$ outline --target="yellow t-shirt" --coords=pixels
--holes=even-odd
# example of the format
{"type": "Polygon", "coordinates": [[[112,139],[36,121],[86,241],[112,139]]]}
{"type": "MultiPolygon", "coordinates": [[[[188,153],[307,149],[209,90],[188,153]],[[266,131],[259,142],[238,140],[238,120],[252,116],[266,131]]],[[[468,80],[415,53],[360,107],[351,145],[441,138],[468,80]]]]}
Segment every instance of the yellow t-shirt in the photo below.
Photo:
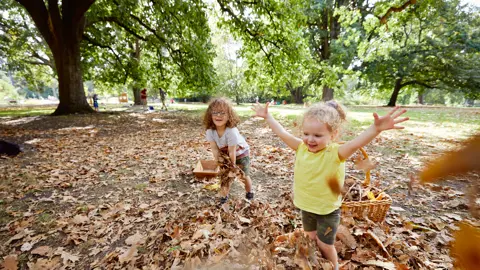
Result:
{"type": "Polygon", "coordinates": [[[332,143],[322,150],[316,153],[309,152],[307,147],[302,141],[297,150],[294,171],[294,205],[302,210],[321,215],[325,215],[334,211],[340,207],[342,198],[341,195],[335,195],[331,190],[327,183],[328,179],[335,177],[339,180],[340,187],[343,187],[345,176],[345,161],[340,159],[338,155],[339,144],[332,143]]]}

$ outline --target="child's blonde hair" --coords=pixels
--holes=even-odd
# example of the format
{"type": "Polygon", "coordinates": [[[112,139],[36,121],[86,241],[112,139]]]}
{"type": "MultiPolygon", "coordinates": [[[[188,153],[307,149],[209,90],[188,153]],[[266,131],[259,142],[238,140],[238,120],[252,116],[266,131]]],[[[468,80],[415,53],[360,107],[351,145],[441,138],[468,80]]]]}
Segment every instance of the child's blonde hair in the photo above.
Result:
{"type": "Polygon", "coordinates": [[[339,131],[342,125],[346,120],[346,115],[345,111],[340,104],[333,100],[323,103],[319,103],[315,104],[308,108],[303,117],[302,124],[305,119],[314,119],[326,124],[330,132],[339,131]]]}
{"type": "Polygon", "coordinates": [[[230,128],[236,127],[240,121],[239,117],[233,109],[233,107],[230,101],[223,97],[217,97],[219,98],[214,98],[210,100],[209,105],[203,119],[203,122],[206,129],[217,129],[212,119],[212,112],[215,110],[219,110],[223,111],[227,113],[228,120],[227,121],[226,126],[230,128]]]}

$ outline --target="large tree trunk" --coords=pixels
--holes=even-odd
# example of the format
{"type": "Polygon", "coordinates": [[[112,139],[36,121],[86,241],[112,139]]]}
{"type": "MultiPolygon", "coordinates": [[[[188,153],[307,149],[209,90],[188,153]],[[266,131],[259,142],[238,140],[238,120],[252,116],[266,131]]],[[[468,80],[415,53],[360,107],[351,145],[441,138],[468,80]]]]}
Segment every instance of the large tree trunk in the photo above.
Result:
{"type": "Polygon", "coordinates": [[[240,97],[237,93],[235,96],[235,101],[237,105],[240,105],[240,97]]]}
{"type": "Polygon", "coordinates": [[[58,49],[59,50],[53,53],[55,60],[59,84],[59,98],[60,102],[57,108],[53,114],[56,115],[60,115],[76,113],[89,113],[93,111],[86,99],[83,83],[80,56],[80,40],[75,41],[73,40],[70,42],[66,42],[63,47],[58,49]]]}
{"type": "Polygon", "coordinates": [[[389,102],[387,105],[387,106],[392,107],[396,105],[396,103],[400,90],[402,86],[401,81],[402,83],[403,78],[397,78],[395,82],[395,85],[394,90],[392,94],[389,102]]]}
{"type": "Polygon", "coordinates": [[[96,0],[70,1],[62,1],[61,8],[56,1],[49,1],[48,9],[43,0],[17,0],[20,4],[24,6],[32,18],[39,31],[47,43],[53,55],[55,63],[55,67],[59,81],[59,98],[60,102],[53,115],[71,114],[74,113],[89,113],[94,111],[87,102],[83,86],[83,73],[81,69],[80,56],[80,44],[83,35],[85,24],[85,19],[84,14],[96,0]]]}
{"type": "MultiPolygon", "coordinates": [[[[141,101],[140,92],[140,88],[135,86],[133,86],[132,89],[133,94],[134,98],[134,105],[142,105],[141,101]]],[[[147,94],[148,96],[148,92],[147,90],[147,94]]]]}
{"type": "Polygon", "coordinates": [[[296,104],[303,104],[304,93],[303,92],[304,87],[303,86],[293,87],[289,81],[286,85],[286,87],[290,93],[292,98],[296,104]]]}
{"type": "Polygon", "coordinates": [[[424,104],[424,95],[423,91],[421,92],[419,92],[418,95],[418,103],[422,105],[424,104]]]}
{"type": "Polygon", "coordinates": [[[332,88],[325,86],[323,87],[322,100],[322,101],[327,102],[325,101],[333,100],[334,94],[334,90],[332,88]]]}
{"type": "MultiPolygon", "coordinates": [[[[139,83],[139,78],[142,76],[139,74],[134,74],[136,73],[132,74],[132,79],[134,80],[132,89],[134,98],[134,105],[142,105],[140,94],[140,90],[138,85],[139,83]]],[[[133,50],[130,55],[131,55],[132,59],[132,65],[136,65],[137,67],[140,63],[141,52],[140,43],[139,39],[136,39],[135,44],[130,46],[132,46],[133,50]]],[[[135,67],[136,72],[138,72],[138,68],[136,68],[135,67]]],[[[147,98],[148,96],[148,90],[147,92],[147,98]]]]}

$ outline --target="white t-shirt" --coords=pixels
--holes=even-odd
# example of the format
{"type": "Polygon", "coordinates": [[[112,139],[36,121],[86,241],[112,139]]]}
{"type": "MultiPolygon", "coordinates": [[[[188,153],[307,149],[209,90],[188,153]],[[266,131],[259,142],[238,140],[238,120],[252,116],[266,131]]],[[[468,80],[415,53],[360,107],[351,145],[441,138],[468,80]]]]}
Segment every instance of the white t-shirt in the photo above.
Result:
{"type": "Polygon", "coordinates": [[[213,141],[216,143],[218,148],[222,151],[228,150],[228,146],[232,146],[237,145],[236,156],[240,156],[249,150],[249,146],[246,142],[243,136],[241,135],[236,127],[232,128],[227,127],[222,137],[219,136],[216,130],[211,129],[207,129],[206,134],[206,140],[210,142],[213,141]]]}

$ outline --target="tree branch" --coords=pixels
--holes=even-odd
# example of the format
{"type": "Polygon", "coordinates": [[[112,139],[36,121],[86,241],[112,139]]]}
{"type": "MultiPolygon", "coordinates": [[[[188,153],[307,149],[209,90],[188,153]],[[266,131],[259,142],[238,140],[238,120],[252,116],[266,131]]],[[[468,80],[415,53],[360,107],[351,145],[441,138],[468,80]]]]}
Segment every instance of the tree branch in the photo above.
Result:
{"type": "Polygon", "coordinates": [[[414,81],[411,81],[404,83],[400,85],[400,88],[403,88],[404,86],[411,85],[415,84],[423,86],[427,88],[434,88],[434,86],[429,85],[424,82],[419,81],[415,80],[412,80],[414,81]]]}
{"type": "Polygon", "coordinates": [[[32,18],[39,31],[45,39],[50,47],[54,46],[54,40],[55,40],[53,32],[50,31],[49,24],[49,13],[43,1],[44,0],[15,0],[25,8],[32,18]]]}
{"type": "Polygon", "coordinates": [[[25,60],[24,62],[29,64],[36,65],[51,66],[47,63],[41,62],[42,61],[37,61],[25,60]]]}
{"type": "Polygon", "coordinates": [[[71,19],[73,23],[75,23],[79,21],[84,15],[95,1],[96,0],[63,0],[62,5],[62,11],[65,19],[65,15],[70,16],[71,19]]]}
{"type": "Polygon", "coordinates": [[[118,55],[113,49],[112,47],[108,45],[104,45],[91,38],[85,34],[83,35],[83,39],[93,45],[101,48],[108,49],[113,53],[119,64],[125,71],[128,74],[127,70],[126,70],[121,61],[121,59],[118,55]]]}
{"type": "MultiPolygon", "coordinates": [[[[412,5],[416,3],[416,0],[410,0],[406,2],[401,6],[399,7],[390,7],[385,14],[381,17],[377,17],[380,21],[381,24],[386,24],[387,22],[388,16],[389,18],[390,13],[394,12],[398,12],[402,11],[408,7],[410,5],[412,5]]],[[[387,26],[387,31],[388,29],[388,24],[387,26]]]]}
{"type": "Polygon", "coordinates": [[[40,56],[36,51],[32,51],[32,53],[31,57],[33,57],[39,60],[42,64],[42,65],[46,65],[50,67],[54,70],[55,70],[55,68],[51,61],[48,59],[46,59],[40,56]]]}
{"type": "Polygon", "coordinates": [[[94,25],[95,23],[104,22],[112,22],[116,24],[132,35],[141,40],[146,41],[148,39],[138,34],[124,23],[119,20],[119,18],[110,16],[111,17],[103,17],[96,19],[98,20],[91,21],[87,23],[87,27],[94,25]]]}
{"type": "Polygon", "coordinates": [[[160,41],[164,43],[168,43],[167,42],[165,38],[158,35],[157,31],[146,24],[138,17],[132,14],[129,15],[141,25],[154,35],[160,41]]]}
{"type": "MultiPolygon", "coordinates": [[[[258,44],[260,48],[264,53],[271,66],[275,69],[275,67],[271,58],[271,54],[266,52],[265,48],[262,44],[258,39],[258,35],[257,33],[253,33],[251,30],[246,27],[242,27],[244,32],[251,36],[254,41],[258,44]]],[[[217,2],[220,6],[221,10],[229,14],[233,19],[239,23],[239,25],[243,25],[239,17],[234,14],[232,10],[226,7],[222,1],[221,0],[217,0],[217,2]]]]}

